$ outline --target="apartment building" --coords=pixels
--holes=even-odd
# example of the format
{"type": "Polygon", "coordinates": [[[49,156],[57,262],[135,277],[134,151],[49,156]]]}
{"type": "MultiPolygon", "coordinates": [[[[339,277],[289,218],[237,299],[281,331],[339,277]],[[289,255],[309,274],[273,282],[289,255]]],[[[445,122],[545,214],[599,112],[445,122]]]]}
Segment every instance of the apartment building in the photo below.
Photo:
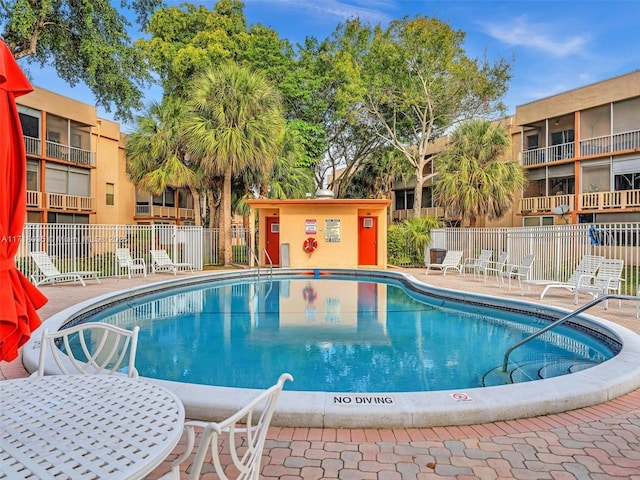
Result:
{"type": "Polygon", "coordinates": [[[35,88],[33,92],[18,98],[17,103],[27,156],[27,222],[34,223],[95,224],[143,224],[162,223],[193,224],[195,216],[189,192],[168,188],[160,196],[138,191],[127,176],[124,149],[125,135],[121,132],[119,123],[97,117],[97,108],[40,88],[35,88]]]}
{"type": "MultiPolygon", "coordinates": [[[[640,222],[640,70],[624,75],[518,106],[515,115],[501,121],[512,134],[512,158],[520,161],[527,173],[527,183],[514,208],[501,219],[493,220],[484,219],[478,226],[526,226],[601,222],[640,222]]],[[[433,181],[436,174],[430,161],[423,172],[422,215],[438,215],[452,224],[460,224],[460,219],[450,218],[444,207],[434,204],[432,196],[433,181]]],[[[396,221],[412,215],[414,182],[409,182],[395,185],[391,217],[396,221]]],[[[433,146],[432,155],[446,147],[446,138],[433,146]]]]}
{"type": "Polygon", "coordinates": [[[640,70],[516,107],[515,124],[518,131],[513,136],[514,146],[519,146],[518,157],[526,171],[528,181],[516,210],[524,226],[571,223],[632,222],[640,221],[640,70]]]}

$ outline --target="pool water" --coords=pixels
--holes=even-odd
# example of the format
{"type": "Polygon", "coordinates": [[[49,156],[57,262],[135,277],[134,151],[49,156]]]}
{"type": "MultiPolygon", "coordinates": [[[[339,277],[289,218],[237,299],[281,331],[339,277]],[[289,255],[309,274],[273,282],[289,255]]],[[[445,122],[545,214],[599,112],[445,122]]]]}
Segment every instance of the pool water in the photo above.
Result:
{"type": "Polygon", "coordinates": [[[547,324],[548,320],[471,304],[449,302],[404,289],[401,282],[393,280],[345,279],[332,277],[280,277],[235,281],[214,282],[168,290],[135,298],[108,308],[93,317],[91,321],[105,321],[129,328],[141,326],[136,363],[139,375],[178,382],[246,388],[267,388],[280,373],[289,371],[295,378],[288,390],[343,392],[412,392],[479,387],[546,378],[584,369],[610,359],[614,354],[609,347],[592,337],[571,328],[561,326],[515,350],[510,357],[510,370],[504,375],[500,370],[505,349],[547,324]]]}

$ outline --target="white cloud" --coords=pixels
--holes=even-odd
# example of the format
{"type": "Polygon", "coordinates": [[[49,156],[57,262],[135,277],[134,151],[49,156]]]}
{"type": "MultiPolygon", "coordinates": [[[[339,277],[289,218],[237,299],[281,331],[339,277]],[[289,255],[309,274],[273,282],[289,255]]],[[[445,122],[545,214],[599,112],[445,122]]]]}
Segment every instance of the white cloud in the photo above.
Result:
{"type": "Polygon", "coordinates": [[[279,6],[299,10],[299,9],[310,11],[314,15],[326,15],[335,17],[344,20],[357,17],[374,23],[390,21],[389,15],[383,12],[393,7],[394,3],[386,0],[355,0],[349,3],[338,0],[244,0],[245,4],[250,3],[270,4],[274,6],[279,6]]]}
{"type": "Polygon", "coordinates": [[[498,40],[512,46],[535,49],[557,57],[566,57],[572,55],[583,55],[589,39],[583,35],[568,36],[566,32],[566,26],[560,26],[548,23],[529,22],[526,16],[521,16],[515,19],[499,23],[492,22],[484,24],[485,33],[498,40]]]}

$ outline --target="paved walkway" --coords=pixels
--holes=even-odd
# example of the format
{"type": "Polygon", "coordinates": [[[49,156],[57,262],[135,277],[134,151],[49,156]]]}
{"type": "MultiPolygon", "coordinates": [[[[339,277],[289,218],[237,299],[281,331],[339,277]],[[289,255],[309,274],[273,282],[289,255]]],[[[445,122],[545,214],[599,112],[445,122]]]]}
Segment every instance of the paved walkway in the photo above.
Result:
{"type": "MultiPolygon", "coordinates": [[[[301,479],[379,480],[474,479],[629,479],[640,480],[640,389],[604,404],[554,415],[480,425],[418,429],[333,429],[272,427],[265,447],[261,478],[286,480],[301,479]]],[[[107,279],[99,285],[90,282],[86,288],[68,285],[48,286],[41,288],[51,301],[39,311],[43,318],[79,301],[105,293],[155,281],[157,278],[107,279]]],[[[531,292],[508,291],[490,282],[486,284],[470,275],[463,277],[451,273],[444,277],[437,272],[425,277],[424,270],[403,270],[428,283],[442,287],[538,301],[539,287],[533,287],[531,292]]],[[[635,318],[635,305],[627,303],[619,309],[615,300],[607,311],[598,306],[589,312],[618,323],[640,334],[640,321],[635,318]]],[[[26,375],[20,360],[10,363],[0,362],[0,378],[14,378],[26,375]]],[[[541,303],[573,308],[572,297],[564,291],[550,292],[541,303]]],[[[169,458],[147,478],[155,479],[167,472],[171,461],[184,446],[179,445],[169,458]]],[[[202,479],[218,478],[208,472],[202,479]]]]}

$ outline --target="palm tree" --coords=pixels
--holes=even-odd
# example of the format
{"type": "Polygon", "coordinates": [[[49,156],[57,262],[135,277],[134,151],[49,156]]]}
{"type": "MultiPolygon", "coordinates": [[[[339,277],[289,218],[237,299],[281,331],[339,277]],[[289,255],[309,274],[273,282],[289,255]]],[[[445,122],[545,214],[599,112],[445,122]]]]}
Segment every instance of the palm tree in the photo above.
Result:
{"type": "Polygon", "coordinates": [[[499,218],[505,214],[513,203],[516,192],[524,187],[525,175],[522,167],[516,162],[503,160],[511,145],[509,133],[501,126],[484,120],[474,120],[461,125],[452,135],[449,148],[436,158],[436,169],[437,175],[434,185],[434,195],[437,203],[446,207],[449,213],[460,214],[462,219],[468,218],[470,227],[475,227],[477,218],[486,216],[491,219],[499,218]]]}
{"type": "Polygon", "coordinates": [[[180,188],[185,187],[189,189],[194,201],[195,220],[197,225],[201,225],[200,199],[201,175],[195,163],[190,158],[182,131],[182,121],[186,108],[184,102],[175,97],[166,97],[162,103],[154,102],[150,105],[145,116],[138,117],[136,130],[127,137],[125,151],[128,175],[135,184],[144,191],[157,195],[163,192],[166,187],[180,188]]]}
{"type": "Polygon", "coordinates": [[[190,112],[185,123],[185,133],[189,141],[190,149],[198,160],[206,180],[222,174],[223,180],[221,227],[222,235],[221,256],[225,264],[232,263],[231,238],[231,187],[233,178],[248,169],[269,171],[276,156],[281,152],[284,123],[281,100],[278,91],[268,83],[263,75],[233,63],[207,68],[195,77],[191,86],[190,112]]]}

